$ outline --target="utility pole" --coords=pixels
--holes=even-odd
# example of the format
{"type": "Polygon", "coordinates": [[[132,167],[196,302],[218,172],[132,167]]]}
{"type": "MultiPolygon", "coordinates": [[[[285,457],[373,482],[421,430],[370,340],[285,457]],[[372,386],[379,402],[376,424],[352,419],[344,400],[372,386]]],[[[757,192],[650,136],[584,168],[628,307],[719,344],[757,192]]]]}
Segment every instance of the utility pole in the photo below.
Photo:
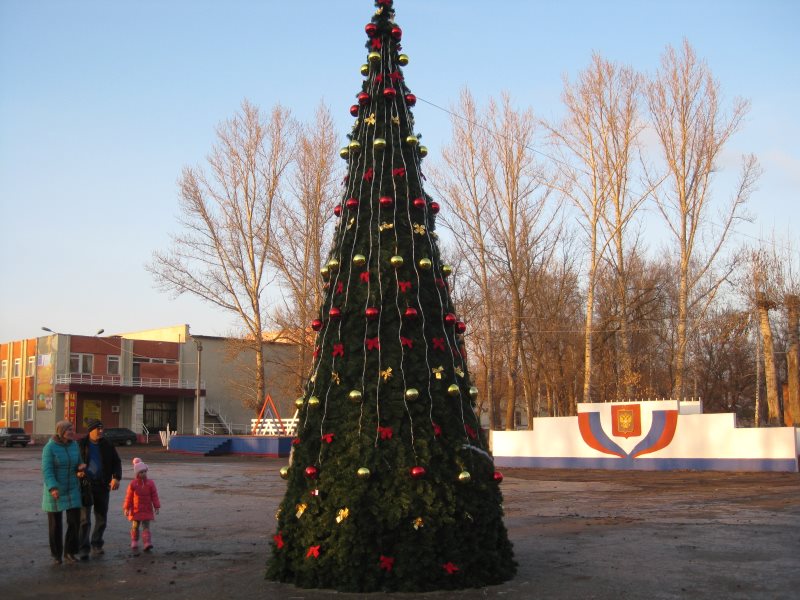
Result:
{"type": "Polygon", "coordinates": [[[194,415],[195,417],[195,435],[201,435],[201,412],[200,408],[201,386],[201,375],[202,351],[203,349],[202,342],[195,338],[193,338],[197,351],[197,363],[196,384],[195,407],[194,415]]]}

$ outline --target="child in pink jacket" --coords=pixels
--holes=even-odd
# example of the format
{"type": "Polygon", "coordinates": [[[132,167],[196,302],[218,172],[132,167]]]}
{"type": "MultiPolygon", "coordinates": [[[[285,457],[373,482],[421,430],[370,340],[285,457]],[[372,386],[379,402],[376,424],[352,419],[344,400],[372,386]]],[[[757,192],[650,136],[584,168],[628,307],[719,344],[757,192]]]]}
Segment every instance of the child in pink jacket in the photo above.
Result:
{"type": "Polygon", "coordinates": [[[148,466],[139,458],[133,458],[133,467],[135,476],[128,486],[123,506],[124,513],[132,523],[131,532],[131,548],[134,552],[138,551],[139,530],[141,529],[141,534],[144,552],[148,552],[153,548],[150,530],[150,523],[158,513],[160,508],[160,503],[155,483],[147,478],[148,466]]]}

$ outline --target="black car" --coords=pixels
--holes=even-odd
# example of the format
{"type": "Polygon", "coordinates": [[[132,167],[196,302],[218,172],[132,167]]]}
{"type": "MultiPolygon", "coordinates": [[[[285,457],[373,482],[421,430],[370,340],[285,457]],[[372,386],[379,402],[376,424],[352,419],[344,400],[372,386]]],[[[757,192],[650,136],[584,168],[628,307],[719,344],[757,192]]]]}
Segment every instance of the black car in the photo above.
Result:
{"type": "Polygon", "coordinates": [[[103,436],[110,442],[115,445],[124,445],[129,446],[137,442],[138,439],[136,433],[127,428],[105,428],[103,431],[103,436]]]}
{"type": "Polygon", "coordinates": [[[0,428],[0,445],[8,447],[15,445],[19,445],[25,448],[31,440],[31,436],[25,432],[26,431],[22,428],[7,427],[9,428],[0,428]]]}

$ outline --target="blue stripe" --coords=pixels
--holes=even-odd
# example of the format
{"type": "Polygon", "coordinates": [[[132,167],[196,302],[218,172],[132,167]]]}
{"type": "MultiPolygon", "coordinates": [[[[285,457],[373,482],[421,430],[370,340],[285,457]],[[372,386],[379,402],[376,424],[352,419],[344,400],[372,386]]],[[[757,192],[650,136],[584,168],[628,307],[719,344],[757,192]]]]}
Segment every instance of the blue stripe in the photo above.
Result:
{"type": "Polygon", "coordinates": [[[666,411],[660,410],[652,410],[652,422],[651,427],[648,433],[635,447],[630,454],[635,455],[641,450],[649,449],[656,444],[664,431],[666,422],[666,411]]]}
{"type": "Polygon", "coordinates": [[[497,467],[514,468],[577,469],[634,470],[666,471],[671,470],[722,471],[746,471],[798,472],[798,459],[757,459],[735,458],[731,459],[711,458],[649,458],[641,457],[636,459],[608,458],[603,457],[593,458],[561,457],[509,457],[494,455],[494,462],[497,467]]]}
{"type": "Polygon", "coordinates": [[[628,453],[612,440],[608,436],[602,428],[600,420],[600,412],[589,412],[588,417],[590,426],[590,430],[596,441],[598,441],[603,448],[620,454],[624,456],[628,456],[628,453]]]}

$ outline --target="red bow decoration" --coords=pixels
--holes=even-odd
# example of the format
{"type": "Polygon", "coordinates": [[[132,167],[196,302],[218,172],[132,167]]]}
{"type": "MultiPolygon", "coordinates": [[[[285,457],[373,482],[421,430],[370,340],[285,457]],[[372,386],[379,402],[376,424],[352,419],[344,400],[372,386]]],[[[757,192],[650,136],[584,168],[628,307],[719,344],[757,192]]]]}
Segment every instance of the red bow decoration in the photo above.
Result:
{"type": "Polygon", "coordinates": [[[386,427],[378,426],[377,430],[382,440],[391,439],[393,434],[393,431],[391,427],[386,427]]]}
{"type": "Polygon", "coordinates": [[[363,177],[363,179],[369,182],[371,182],[374,176],[374,173],[373,168],[368,168],[363,177]]]}
{"type": "Polygon", "coordinates": [[[320,352],[320,348],[319,347],[315,347],[313,354],[313,356],[315,359],[319,357],[320,352]]]}
{"type": "Polygon", "coordinates": [[[436,437],[437,437],[441,436],[442,430],[440,426],[437,423],[433,422],[432,423],[434,435],[436,437]]]}
{"type": "Polygon", "coordinates": [[[375,79],[377,83],[382,83],[383,81],[383,74],[379,74],[377,75],[376,75],[375,79]]]}
{"type": "Polygon", "coordinates": [[[370,277],[370,275],[368,271],[366,272],[362,272],[360,275],[360,281],[363,283],[369,283],[370,277]]]}
{"type": "Polygon", "coordinates": [[[333,439],[334,439],[335,435],[334,433],[328,433],[321,436],[321,440],[329,444],[332,443],[333,439]]]}
{"type": "Polygon", "coordinates": [[[365,342],[368,350],[376,350],[374,349],[380,350],[380,346],[379,337],[374,337],[376,338],[367,338],[365,342]]]}
{"type": "Polygon", "coordinates": [[[443,278],[436,278],[435,281],[436,285],[441,288],[445,288],[446,284],[446,283],[443,278]]]}
{"type": "Polygon", "coordinates": [[[292,441],[292,445],[295,446],[299,445],[301,442],[300,438],[299,437],[295,437],[292,441]]]}
{"type": "Polygon", "coordinates": [[[459,571],[459,569],[456,565],[451,562],[446,562],[448,563],[443,564],[442,567],[449,575],[451,575],[459,571]]]}
{"type": "Polygon", "coordinates": [[[435,350],[445,351],[445,339],[440,337],[441,338],[434,338],[432,339],[433,347],[435,350]]]}
{"type": "Polygon", "coordinates": [[[402,80],[403,80],[403,75],[398,71],[394,71],[389,76],[392,81],[395,82],[402,80]]]}
{"type": "Polygon", "coordinates": [[[343,178],[342,183],[346,184],[349,178],[349,175],[345,175],[343,178]]]}
{"type": "Polygon", "coordinates": [[[333,345],[333,349],[332,356],[335,357],[339,356],[343,357],[344,355],[344,345],[341,343],[337,343],[333,345]]]}
{"type": "Polygon", "coordinates": [[[339,281],[341,282],[337,282],[335,293],[338,294],[343,292],[343,282],[339,281]]]}
{"type": "Polygon", "coordinates": [[[413,348],[413,342],[411,339],[407,338],[401,336],[400,340],[401,342],[401,347],[405,346],[409,348],[413,348]]]}
{"type": "Polygon", "coordinates": [[[380,558],[380,568],[388,572],[392,571],[393,566],[395,558],[381,555],[380,558]]]}
{"type": "Polygon", "coordinates": [[[397,168],[392,170],[392,175],[401,177],[405,176],[406,171],[405,168],[400,167],[402,168],[397,168]]]}
{"type": "Polygon", "coordinates": [[[377,4],[379,5],[386,6],[391,6],[392,2],[392,0],[377,0],[377,4]]]}
{"type": "Polygon", "coordinates": [[[406,292],[410,289],[412,285],[410,281],[398,281],[398,286],[401,292],[405,293],[406,292]]]}
{"type": "Polygon", "coordinates": [[[466,432],[471,439],[476,439],[477,435],[476,431],[471,427],[465,423],[464,428],[466,432]]]}
{"type": "Polygon", "coordinates": [[[381,49],[382,45],[381,40],[378,38],[373,38],[371,45],[372,49],[378,50],[381,49]]]}
{"type": "Polygon", "coordinates": [[[277,549],[281,549],[285,545],[282,536],[283,535],[279,532],[278,534],[273,536],[273,539],[276,545],[277,549]]]}
{"type": "Polygon", "coordinates": [[[318,545],[314,546],[310,546],[309,549],[306,554],[306,558],[312,557],[317,558],[319,557],[319,551],[320,547],[321,546],[318,545]]]}

